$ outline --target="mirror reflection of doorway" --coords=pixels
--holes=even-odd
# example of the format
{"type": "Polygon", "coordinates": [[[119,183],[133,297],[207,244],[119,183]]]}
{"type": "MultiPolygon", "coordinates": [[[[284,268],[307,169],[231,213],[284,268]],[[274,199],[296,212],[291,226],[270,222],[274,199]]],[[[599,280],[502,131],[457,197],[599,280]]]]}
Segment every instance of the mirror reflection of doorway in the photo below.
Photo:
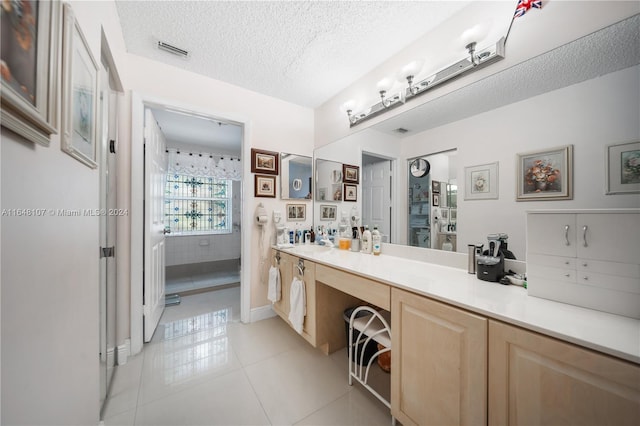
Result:
{"type": "Polygon", "coordinates": [[[368,225],[370,230],[376,225],[382,237],[382,242],[388,243],[393,242],[392,229],[391,223],[392,219],[391,189],[392,185],[392,170],[393,164],[390,159],[378,156],[374,154],[362,152],[362,225],[368,225]]]}

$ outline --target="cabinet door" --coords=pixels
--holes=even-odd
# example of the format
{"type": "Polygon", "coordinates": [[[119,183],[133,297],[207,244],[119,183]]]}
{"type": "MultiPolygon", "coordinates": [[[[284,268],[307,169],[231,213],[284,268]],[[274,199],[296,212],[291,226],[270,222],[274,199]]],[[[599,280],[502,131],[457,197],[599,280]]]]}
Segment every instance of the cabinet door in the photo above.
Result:
{"type": "Polygon", "coordinates": [[[640,215],[631,213],[609,213],[605,214],[577,214],[577,254],[579,258],[637,264],[640,263],[639,255],[640,251],[640,215]]]}
{"type": "Polygon", "coordinates": [[[527,215],[527,257],[530,253],[571,257],[576,257],[576,214],[571,214],[531,213],[527,215]]]}
{"type": "Polygon", "coordinates": [[[411,293],[393,288],[392,293],[392,346],[391,395],[392,413],[404,425],[449,425],[486,424],[487,367],[487,319],[467,312],[411,293]]]}
{"type": "Polygon", "coordinates": [[[506,425],[640,425],[640,366],[499,322],[490,320],[489,331],[489,424],[506,425]]]}

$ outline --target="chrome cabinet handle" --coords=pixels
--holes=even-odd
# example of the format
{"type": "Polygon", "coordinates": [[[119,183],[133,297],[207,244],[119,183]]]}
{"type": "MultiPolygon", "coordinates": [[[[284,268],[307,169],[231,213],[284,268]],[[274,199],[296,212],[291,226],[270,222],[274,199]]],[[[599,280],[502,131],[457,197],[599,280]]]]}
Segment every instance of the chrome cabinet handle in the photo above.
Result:
{"type": "Polygon", "coordinates": [[[564,235],[565,239],[565,245],[568,246],[570,245],[570,242],[568,238],[569,228],[570,228],[569,225],[565,225],[564,229],[565,231],[564,235]]]}
{"type": "Polygon", "coordinates": [[[587,234],[588,226],[586,225],[584,226],[583,227],[583,245],[584,247],[588,247],[587,238],[587,234]]]}
{"type": "Polygon", "coordinates": [[[172,230],[168,229],[165,228],[162,233],[165,234],[163,235],[169,234],[172,232],[170,231],[172,230]]]}

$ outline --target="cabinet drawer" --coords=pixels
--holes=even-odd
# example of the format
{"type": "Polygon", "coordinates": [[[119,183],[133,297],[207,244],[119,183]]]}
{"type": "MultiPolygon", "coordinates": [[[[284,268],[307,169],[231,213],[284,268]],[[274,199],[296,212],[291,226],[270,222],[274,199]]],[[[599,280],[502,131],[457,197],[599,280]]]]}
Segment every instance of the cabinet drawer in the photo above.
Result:
{"type": "Polygon", "coordinates": [[[623,277],[616,275],[604,274],[585,271],[578,271],[576,282],[583,285],[592,286],[613,290],[640,294],[640,280],[633,278],[623,277]]]}
{"type": "Polygon", "coordinates": [[[554,280],[550,280],[547,276],[529,275],[527,291],[529,296],[533,296],[593,309],[634,318],[640,319],[640,293],[633,293],[563,281],[554,280]]]}
{"type": "Polygon", "coordinates": [[[538,254],[529,254],[527,260],[528,264],[533,265],[537,265],[549,267],[565,269],[569,269],[573,270],[576,269],[576,259],[571,257],[554,256],[538,254]]]}
{"type": "Polygon", "coordinates": [[[600,273],[614,275],[631,278],[636,278],[636,280],[640,280],[640,264],[599,261],[586,259],[577,259],[577,270],[579,271],[600,273]]]}
{"type": "Polygon", "coordinates": [[[390,286],[352,274],[318,264],[316,266],[316,280],[336,289],[386,310],[390,310],[390,286]]]}
{"type": "Polygon", "coordinates": [[[533,277],[541,277],[549,280],[567,282],[576,282],[576,269],[568,269],[556,268],[535,264],[529,264],[528,266],[527,275],[529,280],[533,277]]]}

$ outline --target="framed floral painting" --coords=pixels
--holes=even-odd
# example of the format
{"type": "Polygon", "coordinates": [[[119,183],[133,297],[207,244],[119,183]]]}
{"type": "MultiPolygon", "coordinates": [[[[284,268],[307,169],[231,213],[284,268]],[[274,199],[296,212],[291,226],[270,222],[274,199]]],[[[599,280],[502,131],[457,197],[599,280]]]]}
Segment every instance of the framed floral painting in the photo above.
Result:
{"type": "Polygon", "coordinates": [[[254,197],[259,197],[276,198],[276,180],[275,176],[261,175],[256,174],[254,177],[254,197]]]}
{"type": "Polygon", "coordinates": [[[517,154],[517,188],[516,201],[551,200],[567,200],[573,198],[572,178],[573,146],[569,145],[547,150],[517,154]]]}
{"type": "Polygon", "coordinates": [[[640,142],[630,142],[632,143],[614,144],[606,147],[606,194],[640,193],[640,142]]]}
{"type": "Polygon", "coordinates": [[[61,3],[49,1],[3,1],[0,7],[0,26],[2,30],[0,58],[1,80],[1,125],[33,142],[46,146],[50,145],[50,136],[56,133],[58,89],[57,81],[60,10],[61,3]]]}
{"type": "Polygon", "coordinates": [[[498,162],[470,167],[465,167],[465,200],[492,199],[498,199],[498,162]]]}

